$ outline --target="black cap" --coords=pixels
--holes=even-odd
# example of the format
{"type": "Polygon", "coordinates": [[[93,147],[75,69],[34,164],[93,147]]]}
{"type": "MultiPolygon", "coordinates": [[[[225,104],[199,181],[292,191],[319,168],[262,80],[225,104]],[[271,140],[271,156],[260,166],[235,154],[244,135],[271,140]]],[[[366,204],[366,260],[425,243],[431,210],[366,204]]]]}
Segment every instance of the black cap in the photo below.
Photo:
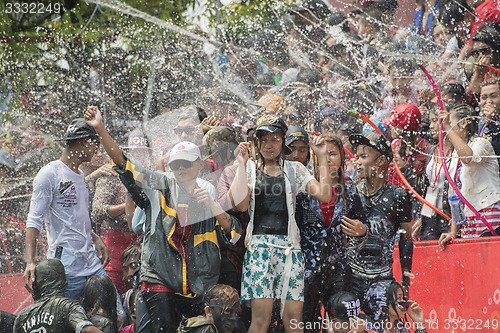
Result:
{"type": "Polygon", "coordinates": [[[383,155],[391,162],[393,158],[392,150],[390,144],[387,139],[385,139],[382,135],[375,132],[368,132],[363,135],[359,134],[353,134],[349,136],[349,140],[351,144],[355,147],[362,145],[368,146],[376,150],[383,155]]]}
{"type": "Polygon", "coordinates": [[[355,316],[359,316],[360,312],[360,300],[353,293],[347,292],[338,292],[330,297],[327,301],[325,310],[328,314],[330,320],[335,318],[347,322],[351,318],[355,316]]]}
{"type": "Polygon", "coordinates": [[[286,124],[283,120],[283,119],[275,115],[264,115],[258,119],[255,128],[254,136],[256,131],[264,131],[272,133],[276,133],[282,131],[283,131],[285,134],[288,129],[287,125],[286,124]]]}
{"type": "Polygon", "coordinates": [[[95,130],[92,126],[88,125],[83,118],[74,119],[68,127],[66,132],[65,137],[54,141],[64,141],[80,139],[80,138],[93,137],[97,138],[98,136],[95,130]]]}
{"type": "Polygon", "coordinates": [[[287,138],[285,144],[288,146],[292,143],[296,141],[302,141],[307,144],[309,144],[309,136],[307,132],[301,127],[295,126],[291,126],[286,133],[287,138]]]}

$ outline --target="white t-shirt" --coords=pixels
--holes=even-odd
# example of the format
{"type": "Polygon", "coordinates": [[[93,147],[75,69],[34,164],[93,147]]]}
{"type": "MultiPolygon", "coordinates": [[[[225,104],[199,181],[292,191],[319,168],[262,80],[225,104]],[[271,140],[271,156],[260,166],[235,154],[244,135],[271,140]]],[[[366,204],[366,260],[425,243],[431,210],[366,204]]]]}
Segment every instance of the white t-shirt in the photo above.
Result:
{"type": "Polygon", "coordinates": [[[93,274],[102,267],[96,252],[91,235],[91,222],[89,214],[89,193],[83,175],[74,172],[60,160],[56,160],[43,167],[34,179],[33,190],[27,223],[27,227],[32,227],[41,231],[45,221],[47,233],[48,245],[47,258],[54,258],[57,246],[63,247],[61,258],[67,275],[78,276],[87,276],[93,274]]]}

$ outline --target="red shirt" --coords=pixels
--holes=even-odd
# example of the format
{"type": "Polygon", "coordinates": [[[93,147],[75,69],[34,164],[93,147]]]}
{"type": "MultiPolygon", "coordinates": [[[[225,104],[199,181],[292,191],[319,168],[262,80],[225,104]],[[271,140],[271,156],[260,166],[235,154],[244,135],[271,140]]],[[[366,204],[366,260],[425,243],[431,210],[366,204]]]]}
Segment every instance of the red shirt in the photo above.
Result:
{"type": "Polygon", "coordinates": [[[332,198],[330,202],[326,203],[320,202],[320,207],[324,218],[327,225],[330,226],[333,217],[335,204],[336,204],[338,194],[338,190],[337,187],[333,187],[332,190],[332,198]]]}

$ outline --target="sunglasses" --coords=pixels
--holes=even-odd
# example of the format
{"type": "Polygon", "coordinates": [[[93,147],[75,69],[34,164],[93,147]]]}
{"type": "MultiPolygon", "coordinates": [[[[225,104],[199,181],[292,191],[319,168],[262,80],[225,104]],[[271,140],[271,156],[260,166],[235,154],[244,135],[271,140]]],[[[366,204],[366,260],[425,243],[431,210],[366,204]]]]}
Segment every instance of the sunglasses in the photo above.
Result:
{"type": "Polygon", "coordinates": [[[196,127],[186,127],[182,128],[176,127],[174,129],[174,133],[178,135],[182,135],[180,134],[185,133],[188,135],[192,135],[196,130],[196,127]]]}
{"type": "Polygon", "coordinates": [[[284,118],[290,120],[295,120],[299,119],[299,115],[296,113],[292,113],[294,114],[288,114],[284,115],[284,118]]]}
{"type": "Polygon", "coordinates": [[[475,58],[479,57],[481,55],[490,55],[492,52],[493,51],[492,48],[488,47],[484,48],[471,51],[471,55],[475,58]]]}
{"type": "Polygon", "coordinates": [[[169,164],[170,169],[174,171],[178,171],[181,166],[185,169],[188,169],[192,167],[194,163],[186,160],[177,160],[170,163],[169,164]]]}

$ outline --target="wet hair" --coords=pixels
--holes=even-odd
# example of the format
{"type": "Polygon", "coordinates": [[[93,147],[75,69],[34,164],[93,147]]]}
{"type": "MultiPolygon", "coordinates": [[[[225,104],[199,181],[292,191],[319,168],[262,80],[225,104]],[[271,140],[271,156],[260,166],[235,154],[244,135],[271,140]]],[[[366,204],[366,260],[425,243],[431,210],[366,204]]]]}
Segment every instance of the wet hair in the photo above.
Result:
{"type": "Polygon", "coordinates": [[[451,82],[443,85],[440,90],[440,94],[443,95],[448,95],[453,99],[454,103],[464,103],[467,101],[465,88],[459,83],[455,82],[451,82]]]}
{"type": "MultiPolygon", "coordinates": [[[[396,311],[394,312],[398,313],[397,308],[397,296],[398,290],[404,291],[403,290],[402,286],[398,283],[399,282],[393,281],[388,288],[387,291],[386,298],[387,296],[387,306],[392,308],[396,311]]],[[[398,316],[399,318],[399,313],[398,316]]]]}
{"type": "Polygon", "coordinates": [[[440,14],[438,18],[440,23],[444,25],[447,29],[448,28],[453,25],[463,21],[466,13],[474,13],[474,10],[470,7],[468,5],[466,0],[457,0],[449,2],[443,2],[439,4],[440,14]]]}
{"type": "MultiPolygon", "coordinates": [[[[254,133],[254,138],[253,142],[256,149],[257,161],[261,163],[256,164],[263,170],[265,166],[265,160],[261,152],[261,141],[262,137],[271,132],[260,130],[254,133]]],[[[283,130],[279,132],[275,133],[272,134],[278,134],[280,135],[282,139],[282,143],[281,152],[279,156],[278,157],[278,164],[282,169],[283,167],[283,162],[285,159],[285,144],[286,134],[283,130]]]]}
{"type": "Polygon", "coordinates": [[[185,107],[182,111],[181,115],[179,117],[178,121],[189,119],[192,119],[198,123],[201,123],[207,116],[205,110],[200,107],[192,105],[185,107]]]}
{"type": "Polygon", "coordinates": [[[135,243],[130,245],[122,252],[121,257],[121,262],[122,264],[127,260],[132,257],[137,256],[140,258],[142,250],[142,244],[135,244],[135,243]]]}
{"type": "Polygon", "coordinates": [[[86,283],[84,289],[84,294],[82,302],[82,306],[87,313],[88,317],[91,317],[93,313],[97,312],[101,308],[112,320],[116,320],[117,316],[117,309],[116,305],[117,301],[116,289],[110,277],[106,275],[94,275],[89,278],[86,283]]]}
{"type": "Polygon", "coordinates": [[[411,60],[402,58],[399,58],[389,64],[388,70],[390,73],[391,69],[398,69],[403,71],[408,74],[412,74],[415,72],[416,68],[414,64],[411,60]]]}
{"type": "MultiPolygon", "coordinates": [[[[342,141],[338,136],[330,134],[324,134],[322,137],[325,139],[326,143],[332,143],[338,148],[341,159],[340,167],[337,172],[338,174],[338,183],[340,186],[340,193],[345,204],[347,204],[347,195],[346,190],[344,170],[345,164],[345,157],[346,159],[344,148],[342,141]]],[[[314,159],[314,171],[316,179],[319,179],[319,172],[318,163],[316,157],[314,159]]]]}
{"type": "Polygon", "coordinates": [[[465,141],[467,142],[476,134],[478,130],[478,126],[477,121],[473,118],[474,112],[473,108],[465,104],[461,105],[455,106],[450,110],[449,109],[449,113],[454,115],[455,118],[459,121],[463,119],[468,119],[469,122],[466,127],[466,132],[467,132],[465,141]]]}
{"type": "Polygon", "coordinates": [[[326,22],[327,26],[338,26],[340,27],[342,32],[350,33],[350,28],[347,19],[343,13],[339,12],[334,12],[326,22]]]}
{"type": "Polygon", "coordinates": [[[493,66],[496,66],[500,60],[500,25],[494,22],[485,22],[481,27],[474,35],[471,40],[473,41],[486,43],[493,51],[493,59],[494,63],[493,66]]]}
{"type": "Polygon", "coordinates": [[[371,24],[375,29],[380,30],[382,27],[384,20],[384,13],[381,9],[374,7],[372,7],[367,11],[360,14],[361,19],[364,21],[364,24],[371,24]]]}
{"type": "Polygon", "coordinates": [[[500,89],[500,78],[496,77],[492,78],[490,78],[487,80],[482,82],[480,86],[482,88],[486,86],[495,85],[497,85],[498,89],[500,89]]]}
{"type": "Polygon", "coordinates": [[[235,289],[230,286],[222,284],[216,284],[207,290],[204,297],[204,302],[205,306],[210,306],[210,303],[214,300],[222,304],[228,304],[231,300],[235,298],[235,296],[239,297],[238,293],[235,289]]]}
{"type": "Polygon", "coordinates": [[[372,9],[373,8],[381,11],[385,13],[390,12],[394,12],[399,6],[398,1],[396,0],[379,0],[377,1],[373,1],[368,4],[368,9],[372,9]]]}

